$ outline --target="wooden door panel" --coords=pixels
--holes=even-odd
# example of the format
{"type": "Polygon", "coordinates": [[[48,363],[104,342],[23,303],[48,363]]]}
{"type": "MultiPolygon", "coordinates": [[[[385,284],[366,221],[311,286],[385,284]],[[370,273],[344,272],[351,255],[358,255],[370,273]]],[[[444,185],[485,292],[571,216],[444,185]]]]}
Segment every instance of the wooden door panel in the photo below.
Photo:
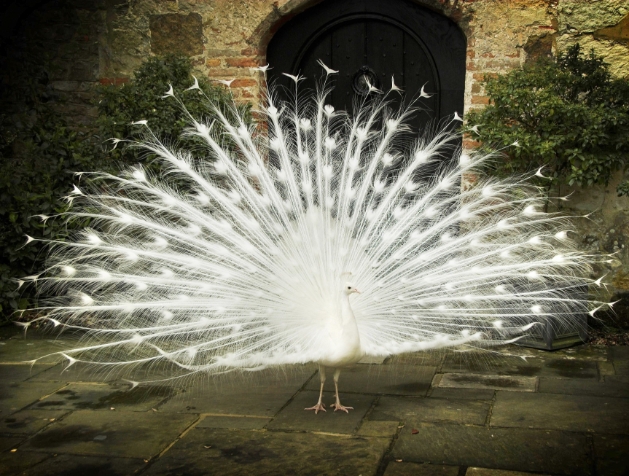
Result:
{"type": "Polygon", "coordinates": [[[269,78],[290,87],[290,79],[281,76],[282,72],[299,73],[309,78],[301,84],[302,88],[314,88],[324,71],[316,64],[320,58],[328,66],[340,72],[331,79],[335,89],[328,101],[336,108],[351,111],[353,102],[362,97],[357,91],[357,79],[365,76],[375,78],[376,86],[386,91],[391,88],[391,76],[395,77],[396,85],[404,90],[402,95],[391,95],[396,105],[403,101],[407,104],[418,96],[423,85],[432,96],[416,102],[420,108],[412,122],[415,129],[422,128],[431,121],[437,121],[456,113],[462,114],[464,89],[466,40],[460,29],[449,19],[407,0],[327,0],[296,16],[279,30],[269,44],[267,58],[272,67],[269,78]]]}

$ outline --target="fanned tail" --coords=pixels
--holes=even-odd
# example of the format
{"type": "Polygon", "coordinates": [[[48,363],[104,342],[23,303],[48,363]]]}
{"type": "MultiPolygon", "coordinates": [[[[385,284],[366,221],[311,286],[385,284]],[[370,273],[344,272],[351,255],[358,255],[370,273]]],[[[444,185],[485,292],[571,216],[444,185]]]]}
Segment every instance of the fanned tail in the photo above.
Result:
{"type": "Polygon", "coordinates": [[[326,356],[326,322],[340,319],[340,285],[349,272],[362,293],[351,300],[365,354],[382,355],[457,345],[491,345],[515,340],[537,323],[548,322],[559,328],[576,328],[578,316],[604,303],[587,302],[587,286],[601,282],[589,279],[591,257],[579,252],[569,235],[572,229],[567,218],[543,212],[543,198],[523,177],[500,180],[482,177],[479,168],[492,157],[463,154],[456,134],[444,131],[409,145],[401,138],[408,132],[404,122],[412,110],[390,111],[386,95],[376,95],[351,118],[326,104],[326,86],[310,101],[279,102],[269,96],[263,112],[269,129],[267,137],[241,119],[230,122],[218,108],[209,104],[219,123],[205,123],[192,118],[187,133],[203,142],[203,149],[194,153],[167,147],[147,129],[145,142],[138,143],[163,165],[161,175],[153,176],[138,166],[119,177],[99,173],[85,189],[75,189],[70,198],[75,204],[67,219],[90,219],[91,227],[67,242],[52,241],[49,267],[38,277],[31,277],[50,298],[42,309],[49,323],[88,331],[81,347],[64,351],[70,363],[89,362],[110,365],[167,363],[184,375],[199,372],[221,373],[238,368],[254,370],[273,365],[319,361],[326,356]],[[461,189],[461,178],[476,176],[475,185],[461,189]]]}

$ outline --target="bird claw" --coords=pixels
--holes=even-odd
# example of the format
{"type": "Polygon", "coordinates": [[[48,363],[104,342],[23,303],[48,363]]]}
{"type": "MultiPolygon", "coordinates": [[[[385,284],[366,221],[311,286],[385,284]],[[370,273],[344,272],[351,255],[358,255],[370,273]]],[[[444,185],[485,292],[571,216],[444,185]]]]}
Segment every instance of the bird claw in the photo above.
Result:
{"type": "Polygon", "coordinates": [[[319,410],[320,411],[327,412],[323,403],[319,403],[312,407],[306,408],[303,410],[314,410],[315,414],[317,414],[319,410]]]}
{"type": "Polygon", "coordinates": [[[335,403],[330,405],[335,408],[335,412],[339,410],[342,411],[346,411],[344,412],[349,413],[349,410],[354,410],[354,408],[352,407],[348,407],[344,406],[339,403],[335,403]]]}

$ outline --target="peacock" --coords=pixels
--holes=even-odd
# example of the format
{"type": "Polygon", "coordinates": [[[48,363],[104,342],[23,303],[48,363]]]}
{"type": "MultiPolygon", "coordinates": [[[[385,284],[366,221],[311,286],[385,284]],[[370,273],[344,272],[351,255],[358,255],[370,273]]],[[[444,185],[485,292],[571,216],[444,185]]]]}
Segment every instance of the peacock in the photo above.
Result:
{"type": "MultiPolygon", "coordinates": [[[[23,325],[39,321],[85,332],[80,345],[60,352],[70,365],[80,362],[112,368],[141,365],[165,367],[167,378],[255,370],[290,364],[318,363],[321,386],[318,403],[305,410],[326,411],[322,398],[327,369],[333,372],[335,392],[334,412],[351,410],[340,403],[338,381],[342,369],[368,356],[385,356],[450,347],[488,347],[517,341],[542,322],[569,329],[578,326],[575,315],[597,311],[604,303],[591,301],[574,290],[602,283],[590,277],[594,258],[576,249],[570,218],[544,211],[545,197],[530,181],[534,174],[501,179],[484,175],[482,168],[498,156],[462,151],[458,113],[439,130],[426,130],[409,141],[410,128],[406,125],[416,106],[394,108],[391,99],[400,92],[393,79],[388,93],[369,85],[369,94],[356,104],[352,115],[328,105],[330,77],[338,72],[324,66],[317,92],[301,94],[301,76],[287,75],[295,85],[291,98],[283,101],[271,91],[261,107],[259,124],[247,123],[235,106],[230,116],[206,98],[213,121],[190,117],[186,133],[201,145],[193,151],[161,142],[144,120],[134,123],[146,132],[142,139],[131,144],[148,152],[161,166],[161,173],[138,165],[116,176],[103,173],[79,174],[86,179],[67,196],[73,207],[61,219],[90,221],[90,226],[68,240],[48,240],[50,252],[45,271],[24,280],[35,283],[47,298],[40,307],[41,316],[23,325]]],[[[172,87],[164,93],[164,100],[182,102],[172,87]]],[[[190,90],[199,89],[196,79],[190,90]]]]}

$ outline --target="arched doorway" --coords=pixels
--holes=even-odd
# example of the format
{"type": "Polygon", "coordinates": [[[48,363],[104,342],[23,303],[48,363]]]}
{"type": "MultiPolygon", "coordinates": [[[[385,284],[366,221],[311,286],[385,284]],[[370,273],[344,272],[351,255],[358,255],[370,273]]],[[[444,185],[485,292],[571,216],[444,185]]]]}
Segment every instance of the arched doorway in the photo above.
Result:
{"type": "Polygon", "coordinates": [[[412,126],[421,127],[432,120],[438,120],[463,110],[466,50],[466,37],[456,24],[446,17],[406,0],[328,0],[298,15],[280,28],[270,42],[267,51],[267,59],[272,68],[269,74],[270,81],[278,85],[290,86],[290,80],[281,73],[300,74],[306,76],[305,86],[314,88],[316,78],[321,77],[321,69],[317,64],[318,58],[340,73],[335,77],[335,89],[329,100],[335,108],[351,111],[352,101],[364,93],[364,76],[378,87],[387,90],[391,87],[391,77],[394,76],[396,85],[404,90],[403,99],[407,102],[418,95],[422,87],[433,96],[419,104],[422,108],[413,121],[412,126]]]}

